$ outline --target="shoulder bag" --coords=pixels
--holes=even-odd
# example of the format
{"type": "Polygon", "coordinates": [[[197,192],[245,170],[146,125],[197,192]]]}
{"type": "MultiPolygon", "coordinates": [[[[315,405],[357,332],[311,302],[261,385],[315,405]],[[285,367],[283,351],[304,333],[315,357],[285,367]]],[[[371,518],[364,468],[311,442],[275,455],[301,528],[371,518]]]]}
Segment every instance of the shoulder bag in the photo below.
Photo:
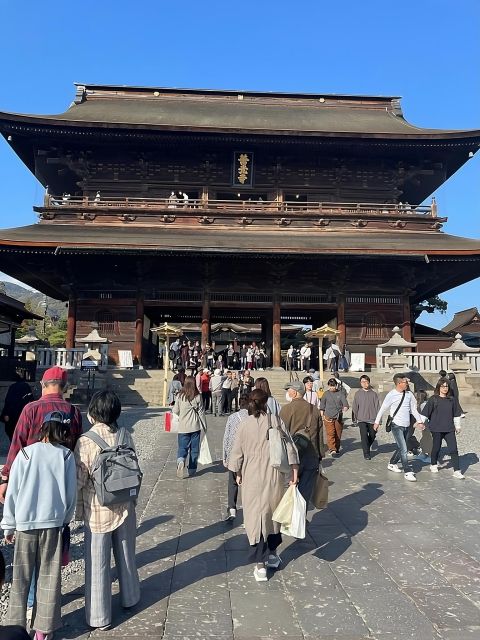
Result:
{"type": "Polygon", "coordinates": [[[269,427],[267,431],[267,438],[269,442],[269,451],[270,465],[281,473],[286,474],[290,474],[290,467],[287,450],[287,437],[280,425],[280,421],[277,415],[277,426],[273,428],[271,420],[271,415],[269,412],[268,417],[268,423],[269,427]]]}
{"type": "Polygon", "coordinates": [[[392,416],[388,416],[387,419],[385,427],[386,432],[391,432],[392,426],[393,421],[401,406],[405,398],[406,391],[403,391],[402,398],[393,415],[392,416]]]}

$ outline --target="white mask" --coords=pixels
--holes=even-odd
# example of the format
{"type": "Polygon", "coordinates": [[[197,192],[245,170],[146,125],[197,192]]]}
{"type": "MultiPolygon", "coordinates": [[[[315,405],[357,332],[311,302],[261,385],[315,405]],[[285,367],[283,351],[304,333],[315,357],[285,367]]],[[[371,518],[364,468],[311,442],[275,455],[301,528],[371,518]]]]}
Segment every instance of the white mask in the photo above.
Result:
{"type": "Polygon", "coordinates": [[[291,402],[292,401],[292,397],[289,394],[287,390],[286,395],[286,400],[287,402],[291,402]]]}

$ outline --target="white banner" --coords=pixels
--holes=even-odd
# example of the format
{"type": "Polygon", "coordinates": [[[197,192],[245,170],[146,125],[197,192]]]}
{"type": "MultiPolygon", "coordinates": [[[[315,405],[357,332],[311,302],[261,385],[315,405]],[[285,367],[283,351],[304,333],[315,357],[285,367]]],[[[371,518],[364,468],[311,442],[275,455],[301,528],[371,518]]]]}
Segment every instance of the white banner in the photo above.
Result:
{"type": "Polygon", "coordinates": [[[365,353],[351,353],[351,358],[350,371],[359,372],[365,371],[365,353]]]}

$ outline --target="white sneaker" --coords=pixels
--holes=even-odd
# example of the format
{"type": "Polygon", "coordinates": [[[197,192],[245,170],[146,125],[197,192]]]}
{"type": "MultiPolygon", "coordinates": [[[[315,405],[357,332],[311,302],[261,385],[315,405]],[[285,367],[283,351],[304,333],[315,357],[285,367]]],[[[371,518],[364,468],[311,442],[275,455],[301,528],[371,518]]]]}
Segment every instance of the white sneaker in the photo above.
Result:
{"type": "Polygon", "coordinates": [[[177,463],[177,469],[176,474],[177,478],[182,479],[183,479],[184,473],[184,468],[185,464],[184,460],[178,460],[177,463]]]}
{"type": "Polygon", "coordinates": [[[408,451],[407,454],[407,458],[411,459],[415,457],[415,455],[412,451],[408,451]]]}
{"type": "Polygon", "coordinates": [[[465,479],[465,477],[460,470],[456,470],[458,471],[454,471],[453,476],[454,478],[461,479],[465,479]]]}
{"type": "Polygon", "coordinates": [[[393,464],[389,463],[387,467],[388,470],[393,472],[400,473],[403,471],[395,464],[393,464]]]}
{"type": "Polygon", "coordinates": [[[279,555],[275,554],[270,554],[266,563],[266,567],[273,569],[278,569],[282,562],[281,558],[279,555]]]}
{"type": "Polygon", "coordinates": [[[416,482],[417,480],[415,474],[412,472],[408,472],[404,474],[404,478],[409,481],[412,482],[416,482]]]}
{"type": "Polygon", "coordinates": [[[433,473],[438,473],[439,471],[438,464],[434,464],[436,465],[430,465],[430,471],[433,473]]]}
{"type": "Polygon", "coordinates": [[[227,521],[231,521],[235,519],[236,515],[236,510],[235,508],[231,508],[228,510],[228,514],[226,519],[227,521]]]}
{"type": "Polygon", "coordinates": [[[267,574],[266,569],[265,567],[259,568],[256,566],[254,570],[254,577],[257,582],[263,581],[267,581],[267,574]]]}

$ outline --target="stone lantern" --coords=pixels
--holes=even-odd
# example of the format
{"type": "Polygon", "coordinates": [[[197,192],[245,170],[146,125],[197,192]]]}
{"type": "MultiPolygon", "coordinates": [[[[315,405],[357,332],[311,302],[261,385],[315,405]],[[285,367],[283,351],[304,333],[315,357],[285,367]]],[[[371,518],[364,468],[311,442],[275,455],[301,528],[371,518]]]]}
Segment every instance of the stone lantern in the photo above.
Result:
{"type": "Polygon", "coordinates": [[[24,336],[20,338],[15,340],[15,344],[25,351],[25,361],[34,361],[36,358],[35,352],[35,348],[38,343],[42,342],[40,338],[36,335],[34,326],[30,326],[24,336]]]}
{"type": "Polygon", "coordinates": [[[403,352],[406,348],[413,348],[417,346],[417,343],[409,342],[404,339],[400,334],[400,328],[396,325],[393,329],[393,336],[385,343],[378,345],[378,347],[391,353],[391,354],[386,360],[390,370],[396,373],[407,370],[409,367],[409,362],[403,352]]]}
{"type": "Polygon", "coordinates": [[[466,380],[466,375],[470,370],[470,364],[469,360],[465,358],[465,354],[480,352],[480,348],[469,347],[463,342],[461,334],[456,334],[455,339],[451,346],[443,349],[439,349],[440,352],[444,352],[452,353],[452,360],[450,363],[450,369],[455,375],[459,391],[464,395],[474,395],[475,391],[466,380]]]}
{"type": "Polygon", "coordinates": [[[92,330],[88,335],[83,338],[76,339],[76,343],[85,345],[86,351],[82,358],[83,361],[89,360],[97,363],[99,369],[106,368],[108,361],[108,344],[112,344],[108,338],[100,336],[98,332],[98,323],[94,322],[91,324],[92,330]]]}

